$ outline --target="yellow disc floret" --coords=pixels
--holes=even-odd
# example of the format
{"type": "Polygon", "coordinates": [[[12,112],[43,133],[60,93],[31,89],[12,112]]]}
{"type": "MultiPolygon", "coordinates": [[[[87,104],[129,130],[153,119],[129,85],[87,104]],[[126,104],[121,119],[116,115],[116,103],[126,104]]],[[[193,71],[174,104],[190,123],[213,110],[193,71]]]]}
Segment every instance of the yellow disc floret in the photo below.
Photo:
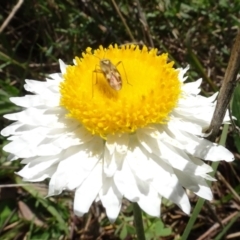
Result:
{"type": "Polygon", "coordinates": [[[155,123],[162,124],[167,123],[169,114],[177,104],[181,91],[181,83],[178,77],[178,71],[173,68],[173,62],[167,63],[167,54],[157,55],[157,49],[153,49],[149,51],[145,46],[140,50],[138,46],[132,45],[124,46],[120,48],[116,45],[105,49],[102,47],[92,52],[89,47],[81,58],[75,57],[75,65],[67,67],[60,89],[61,95],[61,105],[66,108],[69,112],[68,116],[77,120],[93,134],[96,134],[104,138],[109,134],[129,132],[130,133],[149,124],[155,123]],[[122,82],[118,89],[113,84],[117,84],[117,82],[122,82]]]}

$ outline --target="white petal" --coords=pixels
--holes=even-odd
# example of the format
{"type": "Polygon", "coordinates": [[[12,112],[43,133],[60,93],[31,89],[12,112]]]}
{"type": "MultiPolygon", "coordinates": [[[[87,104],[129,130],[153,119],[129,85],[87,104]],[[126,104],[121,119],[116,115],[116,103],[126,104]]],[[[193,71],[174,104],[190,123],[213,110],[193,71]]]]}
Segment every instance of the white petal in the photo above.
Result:
{"type": "Polygon", "coordinates": [[[100,200],[101,200],[104,207],[105,207],[106,211],[108,217],[111,222],[115,221],[120,211],[121,207],[122,199],[122,195],[116,187],[112,178],[104,177],[103,178],[103,185],[101,190],[99,194],[100,200]]]}
{"type": "Polygon", "coordinates": [[[65,74],[66,72],[67,65],[60,59],[59,58],[60,69],[62,74],[65,74]]]}
{"type": "Polygon", "coordinates": [[[121,168],[122,164],[122,162],[124,159],[127,153],[128,142],[129,142],[128,134],[117,134],[113,135],[108,135],[106,143],[104,153],[104,172],[108,177],[112,177],[116,170],[121,168]]]}
{"type": "Polygon", "coordinates": [[[52,73],[54,74],[50,74],[49,76],[51,79],[46,78],[48,79],[46,79],[49,87],[49,84],[53,86],[57,86],[57,88],[55,88],[55,92],[59,92],[59,85],[63,80],[63,78],[62,73],[52,73]],[[52,81],[53,80],[55,81],[52,81]]]}
{"type": "Polygon", "coordinates": [[[80,186],[89,176],[98,162],[100,162],[102,155],[103,145],[102,147],[103,142],[100,138],[96,137],[90,144],[84,144],[80,146],[69,148],[62,155],[62,160],[59,164],[57,169],[54,175],[54,179],[51,179],[49,186],[49,195],[53,195],[60,192],[64,189],[72,190],[80,186]]]}
{"type": "Polygon", "coordinates": [[[160,217],[160,210],[161,202],[161,198],[155,189],[150,185],[150,186],[147,193],[143,194],[142,194],[137,202],[142,209],[148,214],[155,217],[160,217]]]}
{"type": "Polygon", "coordinates": [[[55,139],[49,138],[50,139],[45,139],[37,149],[36,151],[37,155],[42,156],[46,156],[59,154],[63,150],[72,147],[70,146],[80,145],[80,142],[78,138],[74,138],[74,136],[71,136],[63,135],[55,139]]]}
{"type": "Polygon", "coordinates": [[[46,83],[44,82],[33,80],[27,80],[29,79],[25,80],[26,84],[24,86],[25,90],[29,92],[35,93],[36,94],[40,94],[46,91],[47,87],[46,83]]]}
{"type": "Polygon", "coordinates": [[[185,73],[188,71],[189,67],[189,64],[187,67],[183,69],[183,68],[176,69],[180,72],[179,73],[178,77],[181,82],[182,82],[186,81],[187,77],[184,77],[185,73]]]}
{"type": "Polygon", "coordinates": [[[125,161],[123,163],[122,169],[116,172],[114,176],[114,183],[116,184],[117,188],[121,194],[129,200],[135,202],[139,200],[140,192],[138,188],[136,180],[134,176],[134,175],[129,167],[128,163],[129,162],[125,161]]]}
{"type": "Polygon", "coordinates": [[[143,137],[138,131],[138,136],[139,140],[144,147],[151,153],[155,153],[154,154],[162,159],[170,165],[180,170],[191,173],[194,172],[195,174],[199,174],[206,173],[206,169],[202,167],[192,163],[191,160],[185,152],[180,149],[174,147],[167,143],[164,143],[164,140],[155,139],[151,138],[146,135],[143,137]]]}
{"type": "Polygon", "coordinates": [[[199,135],[203,134],[202,133],[202,126],[198,125],[200,124],[193,123],[189,121],[186,120],[188,119],[180,119],[172,118],[172,119],[171,123],[175,125],[179,130],[183,130],[192,134],[199,135]]]}
{"type": "Polygon", "coordinates": [[[125,159],[128,163],[128,165],[135,176],[144,181],[148,181],[148,180],[152,179],[151,171],[150,173],[148,170],[149,163],[148,156],[148,152],[141,148],[136,138],[132,137],[131,136],[131,140],[129,144],[129,149],[127,155],[125,159]]]}
{"type": "Polygon", "coordinates": [[[151,161],[150,160],[151,166],[151,171],[153,176],[154,176],[153,180],[152,185],[158,192],[159,194],[167,199],[168,199],[175,203],[187,214],[189,214],[191,209],[189,201],[187,196],[184,190],[180,184],[175,174],[174,173],[172,168],[165,163],[159,159],[155,157],[155,159],[151,161]]]}
{"type": "Polygon", "coordinates": [[[102,186],[102,165],[98,163],[89,176],[77,190],[76,189],[74,200],[74,212],[77,216],[81,216],[88,211],[92,203],[96,198],[102,186]]]}
{"type": "Polygon", "coordinates": [[[17,129],[23,125],[24,124],[19,122],[15,122],[5,128],[1,131],[1,135],[2,135],[6,137],[11,135],[14,134],[17,129]]]}
{"type": "Polygon", "coordinates": [[[186,83],[182,86],[182,90],[186,93],[197,94],[201,91],[200,86],[202,82],[202,79],[200,79],[194,82],[186,83]]]}
{"type": "MultiPolygon", "coordinates": [[[[199,140],[199,144],[193,152],[192,154],[195,156],[205,160],[213,161],[217,161],[224,160],[228,162],[230,162],[234,160],[234,156],[232,153],[222,146],[216,144],[204,139],[199,140]]],[[[190,150],[189,148],[188,150],[190,150]]]]}
{"type": "Polygon", "coordinates": [[[203,198],[208,200],[212,200],[213,196],[210,188],[202,176],[194,176],[193,174],[189,174],[187,175],[184,173],[176,169],[173,171],[176,173],[179,180],[182,186],[190,190],[199,196],[203,198]]]}
{"type": "Polygon", "coordinates": [[[24,178],[22,172],[17,173],[18,174],[23,177],[23,180],[26,181],[37,182],[42,181],[48,178],[52,178],[54,174],[54,173],[56,170],[56,165],[53,165],[48,168],[43,171],[45,172],[41,172],[35,173],[37,174],[30,178],[24,178]]]}
{"type": "Polygon", "coordinates": [[[23,97],[14,97],[10,98],[11,102],[12,102],[19,106],[26,107],[39,106],[43,104],[40,95],[26,95],[23,97]]]}
{"type": "Polygon", "coordinates": [[[34,125],[37,126],[46,125],[50,126],[51,122],[55,122],[58,120],[58,116],[55,114],[51,114],[45,111],[47,110],[45,109],[29,108],[21,112],[10,114],[4,115],[4,117],[10,120],[18,121],[23,122],[26,124],[34,125]]]}
{"type": "Polygon", "coordinates": [[[17,139],[16,139],[5,146],[3,147],[4,151],[9,152],[16,155],[20,158],[25,158],[29,157],[36,156],[36,147],[44,138],[44,136],[38,135],[29,134],[25,134],[25,135],[20,137],[17,139]]]}
{"type": "Polygon", "coordinates": [[[42,157],[36,158],[26,165],[23,169],[18,172],[18,175],[22,176],[26,180],[31,181],[31,179],[36,178],[34,177],[44,172],[49,168],[53,166],[55,166],[55,171],[57,166],[56,164],[59,160],[59,156],[55,156],[53,157],[42,157]]]}

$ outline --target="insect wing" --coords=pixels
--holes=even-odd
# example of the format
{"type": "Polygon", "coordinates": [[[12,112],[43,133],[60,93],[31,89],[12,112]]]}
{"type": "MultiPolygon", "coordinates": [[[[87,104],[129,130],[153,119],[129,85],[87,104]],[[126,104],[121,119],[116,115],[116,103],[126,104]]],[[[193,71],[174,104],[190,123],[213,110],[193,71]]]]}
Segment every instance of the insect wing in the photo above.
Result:
{"type": "Polygon", "coordinates": [[[122,88],[122,81],[121,76],[117,69],[112,69],[109,73],[107,78],[110,86],[114,89],[118,91],[122,88]]]}

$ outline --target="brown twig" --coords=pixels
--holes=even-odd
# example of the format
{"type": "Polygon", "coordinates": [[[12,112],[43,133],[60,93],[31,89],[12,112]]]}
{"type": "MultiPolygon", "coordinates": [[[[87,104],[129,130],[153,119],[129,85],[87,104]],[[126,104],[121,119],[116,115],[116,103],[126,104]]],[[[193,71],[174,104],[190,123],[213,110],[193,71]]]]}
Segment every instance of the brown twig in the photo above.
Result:
{"type": "MultiPolygon", "coordinates": [[[[213,233],[217,231],[217,230],[220,226],[219,223],[215,223],[212,227],[208,229],[205,233],[200,236],[197,240],[200,240],[209,239],[210,235],[211,237],[213,233]]],[[[238,214],[237,210],[236,212],[235,212],[228,216],[224,219],[223,218],[222,223],[223,225],[228,223],[232,218],[238,214]]]]}
{"type": "Polygon", "coordinates": [[[225,74],[222,86],[220,91],[219,94],[216,107],[209,129],[211,132],[210,136],[207,139],[211,141],[214,141],[218,133],[220,127],[223,121],[226,111],[231,99],[237,80],[237,75],[240,68],[240,30],[239,30],[232,48],[230,57],[227,68],[225,74]]]}
{"type": "Polygon", "coordinates": [[[14,16],[15,14],[22,4],[24,0],[19,0],[12,10],[10,14],[8,16],[3,23],[0,28],[0,33],[2,32],[9,23],[14,16]]]}
{"type": "Polygon", "coordinates": [[[240,203],[240,197],[236,191],[235,191],[224,177],[220,172],[217,172],[217,175],[220,181],[222,181],[226,187],[232,194],[234,198],[237,202],[239,205],[240,203]]]}
{"type": "Polygon", "coordinates": [[[131,41],[135,42],[134,36],[132,34],[129,27],[128,26],[125,19],[122,14],[120,10],[119,9],[119,8],[116,3],[115,0],[112,0],[112,2],[116,10],[124,25],[131,39],[131,41]]]}

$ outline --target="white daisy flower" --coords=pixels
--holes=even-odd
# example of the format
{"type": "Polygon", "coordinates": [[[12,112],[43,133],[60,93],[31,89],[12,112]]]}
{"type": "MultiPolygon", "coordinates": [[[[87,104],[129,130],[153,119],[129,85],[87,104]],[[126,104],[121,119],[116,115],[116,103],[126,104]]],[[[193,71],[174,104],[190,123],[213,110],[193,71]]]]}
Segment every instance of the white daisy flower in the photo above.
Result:
{"type": "MultiPolygon", "coordinates": [[[[121,208],[123,198],[136,203],[148,214],[154,216],[160,216],[160,208],[162,197],[166,198],[177,204],[185,213],[190,214],[190,202],[184,189],[188,189],[204,199],[211,200],[213,195],[205,180],[214,180],[209,174],[213,169],[201,160],[217,161],[221,160],[230,161],[234,159],[232,154],[225,148],[203,138],[204,132],[209,126],[215,107],[216,94],[208,98],[199,95],[201,80],[190,83],[184,83],[187,69],[173,69],[173,63],[167,63],[167,54],[157,55],[157,49],[149,50],[145,47],[141,50],[137,47],[132,45],[123,47],[111,46],[107,49],[100,48],[92,53],[89,47],[81,58],[76,57],[72,66],[67,66],[60,60],[61,73],[51,74],[46,82],[31,80],[26,80],[25,89],[34,94],[21,97],[10,98],[12,102],[25,109],[21,112],[4,115],[8,119],[16,122],[2,130],[1,135],[9,137],[10,143],[5,146],[4,150],[10,153],[11,160],[22,158],[22,163],[26,165],[17,173],[27,181],[35,182],[50,178],[49,191],[49,196],[59,194],[64,190],[75,191],[74,210],[76,215],[81,216],[88,211],[93,202],[100,200],[105,208],[108,218],[113,221],[117,218],[121,208]],[[103,58],[115,64],[116,70],[108,61],[102,62],[103,58]],[[114,88],[115,84],[120,84],[119,89],[114,88]]],[[[229,120],[227,114],[225,121],[229,120]]]]}

